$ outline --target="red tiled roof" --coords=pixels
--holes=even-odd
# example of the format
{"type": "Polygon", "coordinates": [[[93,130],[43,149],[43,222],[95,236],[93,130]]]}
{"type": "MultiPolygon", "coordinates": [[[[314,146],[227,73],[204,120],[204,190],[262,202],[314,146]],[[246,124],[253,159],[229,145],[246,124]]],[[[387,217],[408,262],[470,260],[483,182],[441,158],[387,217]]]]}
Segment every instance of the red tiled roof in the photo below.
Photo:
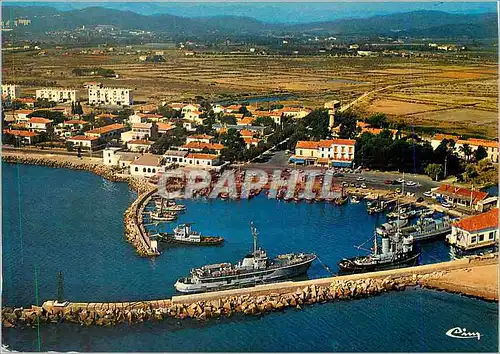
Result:
{"type": "Polygon", "coordinates": [[[488,193],[480,191],[474,191],[464,188],[460,187],[456,187],[448,184],[442,184],[437,190],[436,192],[443,194],[459,197],[463,199],[471,199],[472,197],[473,204],[477,203],[477,202],[485,199],[488,195],[488,193]]]}
{"type": "Polygon", "coordinates": [[[244,137],[252,137],[256,134],[254,132],[246,129],[244,129],[240,131],[241,136],[244,137]]]}
{"type": "Polygon", "coordinates": [[[29,121],[29,123],[33,123],[44,124],[52,123],[52,120],[46,119],[47,118],[35,117],[31,117],[29,121]]]}
{"type": "Polygon", "coordinates": [[[64,124],[74,125],[75,124],[89,124],[89,122],[82,120],[67,120],[69,121],[64,121],[64,124]]]}
{"type": "Polygon", "coordinates": [[[213,139],[213,136],[205,134],[197,134],[199,135],[195,135],[187,136],[189,137],[187,138],[200,140],[205,139],[213,139]]]}
{"type": "Polygon", "coordinates": [[[432,139],[441,141],[445,139],[449,140],[453,140],[457,141],[459,138],[458,136],[443,134],[435,134],[432,139]]]}
{"type": "Polygon", "coordinates": [[[34,132],[23,130],[16,130],[4,129],[4,134],[13,135],[13,136],[30,137],[34,137],[40,135],[34,132]]]}
{"type": "Polygon", "coordinates": [[[34,112],[34,110],[18,110],[16,111],[15,112],[15,113],[20,114],[29,114],[34,112]]]}
{"type": "Polygon", "coordinates": [[[212,154],[194,153],[190,153],[185,157],[187,158],[200,159],[209,160],[213,160],[217,159],[217,156],[212,154]]]}
{"type": "Polygon", "coordinates": [[[319,146],[319,142],[315,141],[297,141],[296,148],[313,149],[317,149],[319,146]]]}
{"type": "Polygon", "coordinates": [[[332,139],[330,140],[320,140],[318,143],[318,147],[330,147],[333,145],[351,145],[351,146],[355,145],[355,140],[347,139],[332,139]]]}
{"type": "Polygon", "coordinates": [[[499,148],[499,142],[497,141],[480,139],[472,138],[471,138],[467,140],[459,140],[458,143],[471,145],[472,146],[479,146],[488,147],[499,148]]]}
{"type": "Polygon", "coordinates": [[[125,126],[121,124],[111,124],[106,126],[105,126],[87,131],[86,134],[102,134],[110,132],[114,130],[116,130],[123,129],[125,126]]]}
{"type": "Polygon", "coordinates": [[[222,150],[224,147],[224,145],[217,143],[212,143],[194,142],[190,142],[182,146],[182,148],[191,149],[199,149],[204,150],[202,149],[206,148],[210,150],[222,150]]]}
{"type": "Polygon", "coordinates": [[[158,130],[161,131],[165,131],[170,130],[175,128],[175,125],[169,123],[165,123],[159,122],[158,124],[157,122],[158,130]]]}
{"type": "Polygon", "coordinates": [[[469,217],[462,219],[455,223],[455,226],[463,230],[471,232],[478,231],[491,228],[498,228],[498,208],[494,208],[489,211],[481,214],[469,217]]]}
{"type": "Polygon", "coordinates": [[[97,137],[93,137],[82,135],[76,135],[78,136],[74,136],[67,139],[69,140],[84,141],[92,141],[100,139],[97,137]]]}

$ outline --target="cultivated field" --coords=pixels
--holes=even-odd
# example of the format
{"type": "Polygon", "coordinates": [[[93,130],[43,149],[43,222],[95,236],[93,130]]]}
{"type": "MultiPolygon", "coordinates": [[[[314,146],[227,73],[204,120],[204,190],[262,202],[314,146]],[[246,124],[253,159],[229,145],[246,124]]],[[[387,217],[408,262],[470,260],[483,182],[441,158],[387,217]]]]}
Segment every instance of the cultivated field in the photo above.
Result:
{"type": "MultiPolygon", "coordinates": [[[[229,54],[198,54],[189,57],[177,50],[164,50],[166,62],[157,64],[139,62],[139,54],[127,55],[108,54],[90,55],[77,54],[78,51],[48,50],[46,56],[39,56],[36,52],[14,53],[5,53],[3,57],[4,81],[15,81],[26,84],[35,79],[41,81],[37,85],[53,82],[61,86],[78,88],[85,99],[86,93],[82,83],[89,81],[99,81],[107,85],[133,88],[136,101],[156,102],[160,100],[175,101],[189,100],[199,96],[214,100],[220,100],[281,94],[292,94],[294,100],[287,103],[299,103],[311,107],[320,107],[326,100],[339,99],[344,105],[367,92],[378,90],[356,104],[354,108],[366,116],[374,112],[384,112],[394,120],[413,121],[417,126],[446,127],[455,124],[458,132],[496,136],[498,103],[498,76],[496,63],[460,60],[441,60],[418,58],[338,58],[322,56],[300,57],[289,57],[229,54]],[[70,72],[77,67],[91,67],[95,66],[112,69],[119,74],[120,78],[76,77],[70,72]]],[[[33,93],[37,86],[32,86],[24,93],[33,93]]]]}

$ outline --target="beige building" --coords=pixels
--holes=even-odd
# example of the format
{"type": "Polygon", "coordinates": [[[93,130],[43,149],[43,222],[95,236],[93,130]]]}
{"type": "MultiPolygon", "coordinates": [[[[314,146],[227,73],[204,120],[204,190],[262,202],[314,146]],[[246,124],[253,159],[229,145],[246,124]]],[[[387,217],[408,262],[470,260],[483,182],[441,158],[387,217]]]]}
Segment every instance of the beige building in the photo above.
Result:
{"type": "Polygon", "coordinates": [[[351,167],[354,159],[355,149],[355,140],[349,139],[330,139],[332,140],[308,141],[298,141],[296,145],[295,155],[291,156],[289,162],[294,164],[309,165],[313,164],[318,165],[341,167],[351,167]]]}
{"type": "Polygon", "coordinates": [[[9,98],[12,100],[19,98],[20,98],[21,94],[21,86],[13,84],[3,84],[2,83],[1,88],[2,99],[9,98]]]}
{"type": "Polygon", "coordinates": [[[78,136],[74,136],[67,139],[67,142],[73,145],[73,147],[79,147],[86,150],[95,149],[98,145],[99,138],[90,136],[80,135],[76,135],[78,136]]]}
{"type": "Polygon", "coordinates": [[[88,83],[86,86],[88,90],[88,100],[89,104],[98,105],[108,105],[129,106],[133,105],[133,96],[131,90],[126,88],[117,88],[105,87],[100,83],[88,83]]]}

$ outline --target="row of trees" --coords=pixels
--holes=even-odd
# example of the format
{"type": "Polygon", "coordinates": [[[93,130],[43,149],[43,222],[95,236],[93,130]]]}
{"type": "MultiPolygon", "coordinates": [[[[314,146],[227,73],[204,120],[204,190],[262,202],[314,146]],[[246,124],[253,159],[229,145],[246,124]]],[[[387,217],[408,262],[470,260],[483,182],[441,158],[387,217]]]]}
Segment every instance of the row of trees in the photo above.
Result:
{"type": "Polygon", "coordinates": [[[76,76],[84,76],[95,75],[105,77],[113,77],[116,75],[114,70],[110,69],[106,69],[99,67],[95,67],[91,68],[76,68],[72,70],[72,74],[76,76]]]}

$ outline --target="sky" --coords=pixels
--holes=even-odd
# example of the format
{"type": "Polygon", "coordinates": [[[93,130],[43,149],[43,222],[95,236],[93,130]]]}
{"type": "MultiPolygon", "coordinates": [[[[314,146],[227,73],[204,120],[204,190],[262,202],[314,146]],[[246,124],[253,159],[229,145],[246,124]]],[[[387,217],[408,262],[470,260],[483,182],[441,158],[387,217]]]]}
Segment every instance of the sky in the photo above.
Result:
{"type": "Polygon", "coordinates": [[[226,15],[230,15],[251,17],[267,23],[302,23],[337,20],[343,18],[359,18],[420,10],[433,10],[459,14],[474,14],[490,12],[496,12],[496,1],[485,2],[383,2],[379,1],[366,3],[361,1],[351,2],[275,2],[251,1],[245,2],[225,1],[157,2],[144,1],[140,3],[132,1],[100,1],[89,2],[74,0],[70,1],[47,2],[43,1],[7,1],[3,4],[28,6],[37,5],[51,6],[63,11],[82,8],[90,6],[99,6],[116,9],[133,11],[145,15],[151,15],[159,13],[166,13],[178,16],[189,17],[202,17],[226,15]]]}

